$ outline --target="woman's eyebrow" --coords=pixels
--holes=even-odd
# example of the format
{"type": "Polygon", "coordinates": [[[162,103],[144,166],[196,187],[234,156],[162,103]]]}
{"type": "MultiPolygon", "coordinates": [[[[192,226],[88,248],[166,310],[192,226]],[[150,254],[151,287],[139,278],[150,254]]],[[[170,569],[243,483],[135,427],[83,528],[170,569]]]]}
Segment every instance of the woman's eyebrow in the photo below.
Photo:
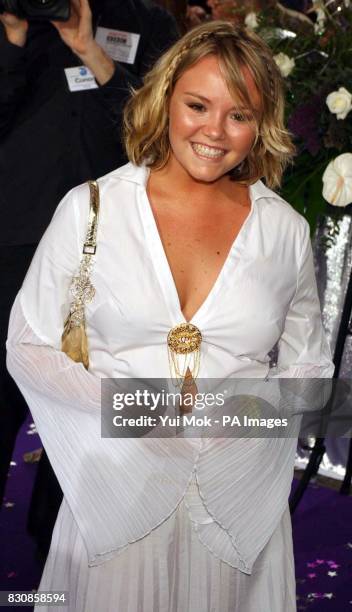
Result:
{"type": "MultiPolygon", "coordinates": [[[[211,103],[211,100],[210,100],[204,96],[195,92],[184,92],[184,95],[188,95],[199,98],[200,99],[205,102],[210,103],[211,103]]],[[[249,108],[242,106],[234,105],[231,110],[235,109],[236,110],[253,110],[249,108]]]]}
{"type": "Polygon", "coordinates": [[[200,98],[201,99],[207,102],[212,102],[209,99],[204,96],[201,95],[196,92],[184,92],[184,94],[189,95],[200,98]]]}

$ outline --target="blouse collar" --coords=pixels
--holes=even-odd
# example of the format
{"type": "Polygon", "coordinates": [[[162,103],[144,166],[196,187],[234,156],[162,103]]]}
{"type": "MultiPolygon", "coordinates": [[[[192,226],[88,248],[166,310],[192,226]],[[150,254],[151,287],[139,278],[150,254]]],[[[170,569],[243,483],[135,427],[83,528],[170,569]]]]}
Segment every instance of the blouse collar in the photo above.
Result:
{"type": "MultiPolygon", "coordinates": [[[[150,170],[145,164],[138,166],[130,162],[125,165],[112,172],[110,176],[117,179],[123,179],[145,187],[149,176],[150,170]]],[[[263,198],[268,199],[274,199],[282,201],[282,197],[269,188],[260,180],[250,185],[250,194],[252,202],[263,198]]]]}

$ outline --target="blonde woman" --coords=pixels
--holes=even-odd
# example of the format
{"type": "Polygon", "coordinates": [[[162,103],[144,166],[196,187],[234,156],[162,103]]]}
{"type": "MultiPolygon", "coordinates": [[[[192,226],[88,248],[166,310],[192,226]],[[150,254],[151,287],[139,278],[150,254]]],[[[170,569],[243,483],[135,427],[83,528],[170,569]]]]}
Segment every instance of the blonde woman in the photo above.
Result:
{"type": "Polygon", "coordinates": [[[39,590],[68,591],[70,612],[138,612],[292,612],[296,609],[291,531],[287,501],[292,477],[295,440],[104,439],[100,437],[100,379],[105,377],[149,379],[170,377],[170,366],[177,367],[178,354],[168,355],[167,339],[188,321],[190,333],[201,339],[193,365],[188,361],[188,375],[217,378],[266,378],[269,374],[269,352],[277,342],[279,377],[331,377],[333,369],[322,329],[307,222],[270,188],[279,186],[284,168],[294,150],[283,124],[283,98],[281,80],[269,49],[255,34],[220,21],[201,26],[188,33],[167,52],[146,77],[142,88],[134,92],[125,110],[125,140],[130,163],[99,180],[101,203],[97,252],[92,273],[96,297],[85,307],[90,366],[88,371],[61,352],[61,334],[70,303],[69,286],[78,268],[87,225],[89,194],[87,184],[72,190],[60,205],[38,249],[12,313],[8,344],[8,366],[33,411],[37,426],[65,494],[39,590]]]}

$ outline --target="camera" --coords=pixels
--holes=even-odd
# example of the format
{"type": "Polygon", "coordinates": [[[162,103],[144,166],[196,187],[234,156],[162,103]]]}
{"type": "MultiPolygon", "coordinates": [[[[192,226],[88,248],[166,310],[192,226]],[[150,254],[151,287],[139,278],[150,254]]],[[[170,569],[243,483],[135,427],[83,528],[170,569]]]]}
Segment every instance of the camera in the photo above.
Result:
{"type": "Polygon", "coordinates": [[[25,18],[31,20],[47,20],[68,21],[70,14],[70,4],[69,0],[0,0],[0,13],[6,12],[11,13],[21,18],[25,18]]]}

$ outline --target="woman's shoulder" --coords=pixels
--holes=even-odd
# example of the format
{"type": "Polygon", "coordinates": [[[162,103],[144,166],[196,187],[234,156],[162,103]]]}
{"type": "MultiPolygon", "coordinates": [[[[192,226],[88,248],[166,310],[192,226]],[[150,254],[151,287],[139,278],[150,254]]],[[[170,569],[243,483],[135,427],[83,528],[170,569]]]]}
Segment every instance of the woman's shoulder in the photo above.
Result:
{"type": "MultiPolygon", "coordinates": [[[[146,166],[136,166],[130,162],[98,178],[94,179],[98,184],[101,203],[106,208],[110,201],[115,206],[124,202],[125,198],[130,202],[133,195],[133,186],[138,185],[145,186],[148,177],[149,171],[146,166]]],[[[56,214],[62,215],[64,211],[79,217],[86,216],[90,201],[90,195],[89,180],[70,190],[60,203],[56,211],[56,214]]]]}
{"type": "MultiPolygon", "coordinates": [[[[144,185],[146,181],[149,173],[148,168],[144,165],[138,166],[130,162],[129,162],[124,165],[119,167],[100,177],[92,177],[91,180],[96,180],[99,186],[100,190],[105,189],[114,188],[119,183],[132,183],[144,185]]],[[[78,198],[84,196],[88,188],[88,180],[70,190],[71,195],[78,198]]]]}
{"type": "Polygon", "coordinates": [[[128,163],[116,169],[97,179],[98,184],[101,192],[105,191],[114,190],[118,188],[128,188],[130,184],[145,186],[149,173],[148,168],[144,165],[137,166],[129,161],[128,163]]]}
{"type": "Polygon", "coordinates": [[[279,194],[265,185],[261,180],[250,186],[251,198],[252,202],[258,202],[258,208],[262,214],[263,220],[265,219],[271,227],[272,231],[276,228],[281,234],[287,232],[303,239],[309,232],[309,225],[304,216],[299,213],[296,209],[279,194]]]}

